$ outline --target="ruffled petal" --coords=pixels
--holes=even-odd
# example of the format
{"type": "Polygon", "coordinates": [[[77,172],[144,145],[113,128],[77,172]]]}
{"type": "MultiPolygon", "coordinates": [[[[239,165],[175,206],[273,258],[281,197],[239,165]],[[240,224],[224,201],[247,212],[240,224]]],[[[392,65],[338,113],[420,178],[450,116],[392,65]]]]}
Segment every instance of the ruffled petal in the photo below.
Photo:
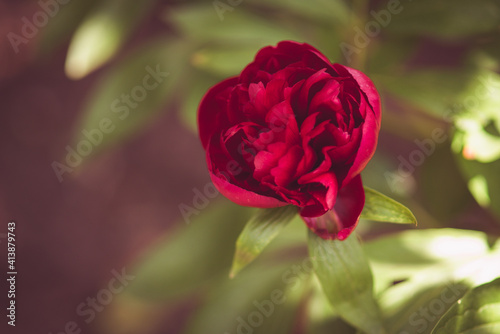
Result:
{"type": "MultiPolygon", "coordinates": [[[[221,170],[215,166],[226,166],[228,162],[238,163],[234,160],[229,159],[227,154],[221,146],[221,142],[220,138],[213,137],[207,147],[206,156],[209,173],[213,183],[220,193],[230,200],[240,205],[254,207],[265,208],[280,207],[288,204],[279,199],[271,196],[267,196],[261,193],[258,193],[260,185],[256,183],[252,186],[240,184],[239,181],[246,172],[236,169],[236,173],[232,173],[231,170],[221,170]]],[[[265,192],[265,188],[260,190],[265,192]]]]}
{"type": "Polygon", "coordinates": [[[233,202],[240,205],[244,206],[262,208],[271,208],[284,206],[289,204],[276,198],[262,195],[256,193],[242,188],[229,182],[228,181],[223,174],[217,174],[209,173],[213,183],[220,193],[233,202]]]}
{"type": "Polygon", "coordinates": [[[217,189],[226,197],[240,205],[264,208],[278,207],[291,204],[299,207],[301,214],[309,228],[325,239],[346,239],[357,224],[364,204],[364,194],[360,174],[375,152],[381,120],[380,98],[372,82],[362,73],[339,64],[333,64],[315,48],[307,44],[290,41],[283,41],[274,46],[265,47],[258,52],[254,60],[241,73],[239,77],[227,79],[210,89],[200,103],[198,121],[201,142],[206,151],[210,175],[217,189]]]}

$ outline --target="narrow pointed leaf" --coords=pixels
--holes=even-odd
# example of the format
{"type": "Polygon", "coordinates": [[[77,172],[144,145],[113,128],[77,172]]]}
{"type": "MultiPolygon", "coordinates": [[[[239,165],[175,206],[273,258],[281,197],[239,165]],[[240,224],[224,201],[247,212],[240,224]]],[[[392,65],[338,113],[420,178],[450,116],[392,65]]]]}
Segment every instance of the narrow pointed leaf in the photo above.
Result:
{"type": "Polygon", "coordinates": [[[292,206],[283,207],[268,209],[261,209],[251,218],[238,238],[232,267],[230,277],[234,277],[237,273],[256,258],[262,251],[278,234],[294,217],[297,213],[296,207],[292,206]]]}
{"type": "Polygon", "coordinates": [[[373,279],[371,270],[367,259],[356,236],[352,235],[343,241],[335,240],[324,240],[309,230],[309,253],[313,263],[314,269],[326,296],[341,318],[353,326],[369,334],[375,334],[386,333],[383,327],[381,313],[373,295],[373,279]]]}
{"type": "Polygon", "coordinates": [[[413,214],[408,208],[396,201],[368,187],[364,187],[365,191],[365,205],[360,218],[376,221],[396,223],[407,224],[418,224],[413,214]]]}
{"type": "Polygon", "coordinates": [[[457,301],[439,321],[433,330],[431,334],[460,333],[474,334],[487,333],[500,333],[500,278],[488,283],[477,287],[468,292],[465,296],[457,301]]]}

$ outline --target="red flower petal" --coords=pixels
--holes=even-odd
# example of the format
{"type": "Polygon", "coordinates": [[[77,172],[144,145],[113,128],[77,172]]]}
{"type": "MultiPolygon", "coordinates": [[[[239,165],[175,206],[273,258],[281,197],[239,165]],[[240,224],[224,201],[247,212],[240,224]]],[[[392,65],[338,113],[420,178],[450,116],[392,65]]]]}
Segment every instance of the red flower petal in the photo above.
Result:
{"type": "Polygon", "coordinates": [[[318,217],[308,217],[301,210],[301,216],[311,230],[323,239],[336,239],[343,240],[347,238],[357,225],[364,205],[365,199],[364,190],[362,184],[361,177],[358,175],[347,185],[341,188],[337,196],[337,200],[333,209],[318,217]]]}
{"type": "Polygon", "coordinates": [[[308,226],[323,238],[344,240],[356,226],[364,203],[364,192],[359,175],[375,152],[381,117],[380,99],[372,82],[362,73],[339,64],[331,64],[329,60],[312,46],[291,41],[284,41],[260,50],[253,61],[241,73],[239,77],[227,79],[209,90],[200,105],[198,119],[202,144],[206,150],[210,174],[216,187],[232,201],[242,205],[267,208],[290,204],[298,206],[308,226]],[[234,173],[235,168],[240,172],[234,173]]]}
{"type": "Polygon", "coordinates": [[[286,187],[292,182],[296,172],[298,164],[303,156],[303,150],[298,146],[292,146],[287,152],[284,156],[280,158],[277,166],[273,168],[270,172],[273,177],[274,175],[276,185],[282,187],[286,187]]]}
{"type": "Polygon", "coordinates": [[[201,142],[204,149],[206,149],[215,130],[222,128],[224,121],[225,113],[227,109],[227,100],[221,99],[221,93],[225,90],[236,85],[238,81],[238,77],[234,77],[225,80],[214,86],[207,92],[201,101],[198,111],[198,125],[201,142]]]}
{"type": "Polygon", "coordinates": [[[349,72],[359,84],[366,97],[361,99],[359,108],[360,110],[365,109],[366,114],[364,119],[364,123],[362,127],[362,133],[359,147],[356,152],[355,158],[346,178],[343,183],[345,184],[349,182],[363,170],[375,152],[377,144],[381,120],[381,104],[380,99],[375,87],[370,79],[365,75],[359,71],[346,67],[349,72]]]}
{"type": "Polygon", "coordinates": [[[378,120],[380,126],[381,112],[381,104],[379,95],[372,81],[363,73],[357,70],[347,67],[345,67],[347,70],[353,77],[359,85],[361,89],[366,95],[368,99],[369,104],[372,106],[375,118],[378,120]]]}
{"type": "Polygon", "coordinates": [[[252,191],[246,190],[236,185],[232,184],[227,180],[223,174],[214,174],[210,171],[210,176],[214,185],[219,191],[223,195],[230,200],[237,204],[244,206],[254,207],[261,208],[268,208],[279,207],[289,205],[289,203],[284,202],[275,198],[262,195],[256,193],[252,191]]]}

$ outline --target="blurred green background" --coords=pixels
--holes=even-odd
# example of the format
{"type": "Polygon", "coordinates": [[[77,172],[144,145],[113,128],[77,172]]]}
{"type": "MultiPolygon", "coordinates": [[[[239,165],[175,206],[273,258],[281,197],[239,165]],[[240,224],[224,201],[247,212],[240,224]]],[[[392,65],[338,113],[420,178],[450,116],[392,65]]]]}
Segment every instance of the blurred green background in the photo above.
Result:
{"type": "MultiPolygon", "coordinates": [[[[375,287],[390,333],[429,333],[446,309],[437,312],[431,321],[417,313],[441,294],[451,281],[465,284],[467,290],[500,276],[498,250],[493,246],[500,232],[500,2],[496,0],[407,0],[395,1],[289,0],[143,1],[121,0],[43,0],[39,1],[0,1],[0,95],[3,101],[0,119],[0,220],[16,219],[19,226],[19,328],[59,333],[72,321],[82,333],[237,333],[238,317],[245,319],[256,307],[252,301],[267,299],[275,287],[287,291],[287,300],[261,325],[252,327],[253,333],[355,333],[324,300],[309,272],[294,276],[296,284],[288,285],[282,274],[306,257],[305,228],[299,220],[293,222],[262,256],[232,281],[227,278],[237,236],[253,210],[235,206],[210,191],[203,150],[197,139],[196,114],[199,101],[208,88],[223,79],[238,74],[260,48],[288,39],[311,44],[333,61],[362,70],[375,82],[383,101],[382,129],[377,153],[362,175],[365,184],[408,206],[418,219],[418,228],[362,221],[357,231],[362,235],[375,277],[375,287]],[[122,268],[135,277],[108,301],[105,296],[114,271],[122,268]],[[89,308],[87,298],[97,297],[98,307],[93,318],[80,314],[89,308]]],[[[499,311],[485,321],[500,319],[499,311]]]]}

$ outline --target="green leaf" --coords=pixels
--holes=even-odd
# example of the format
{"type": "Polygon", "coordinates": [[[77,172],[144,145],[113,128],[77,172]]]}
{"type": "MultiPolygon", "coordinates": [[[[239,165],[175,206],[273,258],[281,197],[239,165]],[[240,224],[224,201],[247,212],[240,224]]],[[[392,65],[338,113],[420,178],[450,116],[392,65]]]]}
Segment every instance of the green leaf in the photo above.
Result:
{"type": "Polygon", "coordinates": [[[449,310],[439,321],[433,330],[431,334],[461,333],[473,334],[500,333],[500,278],[489,283],[476,287],[470,291],[452,306],[449,310]]]}
{"type": "MultiPolygon", "coordinates": [[[[230,280],[226,278],[209,293],[205,303],[189,322],[186,334],[226,333],[281,334],[288,334],[294,329],[297,318],[301,319],[300,307],[304,292],[308,285],[311,268],[296,259],[281,258],[278,263],[267,258],[241,273],[234,279],[230,280]],[[300,271],[300,275],[294,273],[297,267],[300,271]]],[[[268,253],[262,257],[268,257],[268,253]]]]}
{"type": "Polygon", "coordinates": [[[162,110],[162,106],[166,107],[177,91],[182,89],[185,64],[185,56],[188,52],[188,46],[185,42],[160,39],[130,55],[107,72],[95,86],[89,97],[89,102],[84,108],[82,117],[76,131],[72,147],[76,151],[80,151],[79,144],[90,141],[88,137],[93,137],[90,152],[80,153],[81,158],[86,158],[127,138],[134,134],[149,122],[162,110]]]}
{"type": "Polygon", "coordinates": [[[328,299],[338,313],[346,322],[363,331],[370,334],[385,333],[379,308],[373,294],[373,277],[368,261],[355,234],[342,241],[336,240],[324,240],[309,230],[309,252],[315,272],[328,299]]]}
{"type": "Polygon", "coordinates": [[[242,269],[256,258],[262,251],[297,214],[297,208],[293,206],[286,206],[282,207],[269,209],[260,209],[255,216],[251,218],[238,238],[233,263],[231,270],[230,277],[233,277],[242,269]]]}
{"type": "Polygon", "coordinates": [[[155,300],[164,300],[188,293],[192,293],[207,286],[217,278],[227,277],[226,273],[231,264],[232,256],[234,252],[234,242],[251,214],[252,210],[224,201],[214,204],[193,218],[190,224],[182,226],[177,232],[170,233],[166,240],[157,244],[137,263],[132,271],[136,278],[130,283],[126,291],[136,298],[143,298],[155,300]]]}
{"type": "Polygon", "coordinates": [[[476,160],[486,164],[500,159],[500,114],[498,111],[498,106],[500,102],[500,76],[495,71],[489,70],[482,70],[477,72],[474,80],[470,83],[468,88],[462,95],[460,101],[461,111],[454,119],[457,130],[453,145],[455,151],[463,151],[465,157],[471,160],[476,160]]]}
{"type": "MultiPolygon", "coordinates": [[[[444,268],[449,266],[445,263],[451,263],[455,266],[459,266],[466,262],[479,257],[485,256],[489,251],[486,234],[477,231],[453,229],[428,229],[424,230],[408,230],[375,239],[365,243],[363,247],[370,261],[375,280],[375,289],[377,293],[391,287],[394,281],[406,280],[428,268],[444,268]]],[[[405,297],[402,293],[397,297],[405,297]]]]}
{"type": "Polygon", "coordinates": [[[417,224],[416,219],[410,210],[401,204],[386,196],[374,190],[364,186],[365,192],[365,205],[361,214],[361,218],[376,221],[397,223],[406,224],[417,224]]]}
{"type": "Polygon", "coordinates": [[[446,39],[457,39],[472,36],[476,34],[485,33],[495,30],[500,21],[500,8],[497,1],[493,0],[480,0],[472,2],[468,0],[440,1],[428,0],[419,0],[421,1],[401,2],[399,8],[399,12],[390,17],[390,22],[385,29],[391,34],[398,35],[413,35],[420,36],[424,35],[446,39]]]}
{"type": "Polygon", "coordinates": [[[402,333],[413,334],[428,333],[438,321],[441,316],[461,297],[469,290],[469,286],[459,282],[453,282],[446,276],[444,271],[436,275],[436,267],[431,270],[426,270],[422,273],[428,277],[422,277],[403,282],[388,290],[380,299],[381,308],[385,310],[384,315],[387,320],[386,322],[389,333],[402,333]],[[407,298],[400,298],[401,294],[407,298]]]}
{"type": "Polygon", "coordinates": [[[342,320],[325,295],[318,280],[316,279],[312,281],[314,285],[307,303],[307,320],[306,334],[331,334],[334,327],[337,333],[348,334],[355,334],[359,331],[342,320]]]}
{"type": "MultiPolygon", "coordinates": [[[[446,252],[447,246],[451,246],[449,251],[454,255],[448,255],[449,260],[420,270],[403,282],[392,286],[379,297],[379,302],[384,312],[389,333],[399,333],[418,334],[430,329],[437,323],[439,319],[453,304],[457,300],[473,287],[486,283],[500,276],[500,269],[498,265],[500,258],[500,252],[497,250],[480,255],[474,256],[466,252],[468,247],[474,248],[473,244],[465,243],[453,245],[443,240],[441,248],[446,252]]],[[[447,333],[456,333],[454,330],[447,333]]]]}
{"type": "Polygon", "coordinates": [[[138,1],[132,0],[107,0],[100,3],[93,12],[88,15],[77,30],[72,40],[69,48],[65,66],[66,73],[70,78],[79,79],[87,75],[108,61],[117,52],[140,19],[144,16],[154,3],[153,0],[138,1]]]}
{"type": "Polygon", "coordinates": [[[488,209],[498,217],[500,217],[500,187],[497,186],[500,184],[500,159],[490,163],[482,163],[478,161],[465,159],[462,155],[457,154],[456,158],[461,172],[468,181],[469,189],[476,200],[479,204],[488,209]]]}
{"type": "Polygon", "coordinates": [[[384,315],[386,327],[389,333],[406,333],[410,334],[427,333],[453,303],[472,287],[490,281],[500,275],[499,261],[500,255],[498,249],[490,250],[486,235],[481,232],[451,229],[432,229],[407,231],[370,242],[364,248],[373,269],[378,300],[384,315]]]}

